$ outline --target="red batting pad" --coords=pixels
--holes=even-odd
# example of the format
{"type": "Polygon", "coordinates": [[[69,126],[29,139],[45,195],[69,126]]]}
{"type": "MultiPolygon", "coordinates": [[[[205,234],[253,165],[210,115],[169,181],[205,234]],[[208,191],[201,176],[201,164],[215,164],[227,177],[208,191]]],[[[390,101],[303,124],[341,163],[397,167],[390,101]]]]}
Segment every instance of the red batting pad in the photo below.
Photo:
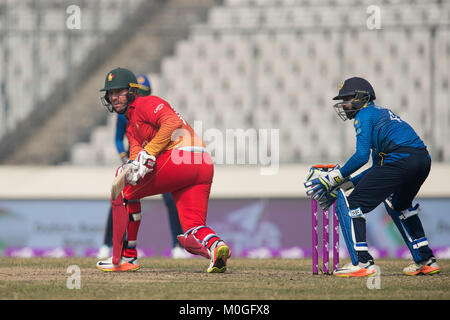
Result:
{"type": "Polygon", "coordinates": [[[186,249],[189,252],[196,255],[200,255],[208,259],[210,258],[210,254],[208,250],[200,243],[198,241],[192,234],[189,234],[186,238],[185,235],[178,235],[177,238],[182,247],[186,249]]]}
{"type": "Polygon", "coordinates": [[[129,220],[129,216],[123,203],[123,198],[121,192],[114,201],[111,201],[112,205],[113,229],[113,257],[112,261],[114,265],[118,265],[122,254],[123,244],[124,237],[128,226],[129,220]]]}

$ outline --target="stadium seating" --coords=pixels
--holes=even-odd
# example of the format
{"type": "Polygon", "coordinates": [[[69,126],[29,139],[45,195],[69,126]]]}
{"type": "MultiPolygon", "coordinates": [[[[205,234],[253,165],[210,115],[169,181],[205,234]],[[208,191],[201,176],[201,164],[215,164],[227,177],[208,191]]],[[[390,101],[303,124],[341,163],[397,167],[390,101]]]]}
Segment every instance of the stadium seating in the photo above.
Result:
{"type": "Polygon", "coordinates": [[[435,115],[431,110],[447,115],[449,43],[448,31],[439,31],[439,25],[449,21],[450,6],[437,1],[421,4],[412,4],[408,1],[380,1],[382,13],[382,31],[369,30],[366,25],[367,16],[366,9],[373,1],[325,1],[227,0],[224,5],[211,8],[207,24],[193,26],[188,39],[180,42],[174,55],[163,60],[161,74],[152,76],[160,79],[161,85],[154,93],[164,97],[191,122],[202,119],[205,128],[280,128],[280,159],[283,163],[321,161],[325,162],[342,161],[353,152],[355,139],[352,126],[343,124],[332,110],[331,105],[338,86],[345,77],[358,75],[370,79],[378,94],[377,104],[388,106],[413,125],[440,161],[450,161],[446,139],[437,139],[443,136],[449,138],[449,118],[435,115]],[[430,45],[430,25],[437,25],[436,49],[430,45]]]}
{"type": "Polygon", "coordinates": [[[54,89],[59,80],[70,79],[70,72],[85,61],[89,52],[99,43],[105,33],[110,32],[116,28],[128,13],[133,12],[142,0],[115,0],[85,1],[77,2],[81,7],[81,33],[67,28],[66,21],[70,14],[67,10],[69,6],[75,4],[71,1],[58,1],[48,0],[36,1],[28,0],[14,1],[0,0],[0,28],[1,32],[0,43],[0,138],[9,130],[14,129],[19,121],[25,118],[39,101],[44,101],[54,89]]]}
{"type": "MultiPolygon", "coordinates": [[[[378,96],[377,103],[388,107],[409,122],[425,140],[435,161],[450,161],[450,149],[447,142],[450,138],[450,118],[448,109],[450,78],[450,35],[447,27],[450,20],[450,3],[443,1],[368,0],[224,0],[223,5],[211,7],[207,23],[193,25],[186,39],[178,43],[173,54],[161,60],[161,73],[149,75],[155,94],[164,98],[192,124],[201,119],[204,131],[212,127],[220,130],[240,128],[280,129],[280,159],[283,163],[342,162],[354,151],[355,138],[352,123],[342,123],[331,108],[339,84],[347,77],[358,75],[367,78],[374,86],[378,96]],[[372,11],[371,5],[380,8],[381,25],[379,30],[368,28],[368,18],[372,11]]],[[[66,14],[58,18],[57,10],[46,10],[40,26],[56,33],[41,36],[40,45],[57,49],[39,63],[40,70],[31,71],[27,68],[15,73],[19,89],[29,88],[35,71],[44,72],[53,80],[42,84],[34,96],[48,94],[52,83],[67,75],[67,51],[62,50],[68,37],[51,28],[66,14]]],[[[108,153],[100,157],[97,163],[110,164],[118,162],[112,139],[106,132],[111,132],[115,122],[108,121],[109,129],[100,128],[92,134],[90,142],[74,146],[71,163],[83,165],[84,152],[94,154],[98,149],[108,153]]],[[[116,25],[109,24],[110,18],[124,2],[110,0],[113,5],[96,16],[95,5],[91,4],[85,20],[93,29],[112,30],[116,25]]],[[[93,35],[81,37],[71,36],[73,52],[69,55],[75,65],[81,63],[97,38],[93,35]]],[[[23,67],[31,63],[34,50],[39,50],[25,38],[14,39],[10,34],[7,41],[19,41],[25,50],[11,59],[23,67]]],[[[20,12],[16,27],[33,29],[32,13],[25,7],[14,9],[20,12]]],[[[18,120],[33,104],[33,98],[23,96],[20,104],[22,111],[13,112],[18,120]]],[[[15,122],[5,117],[3,108],[0,113],[0,120],[13,126],[15,122]]]]}

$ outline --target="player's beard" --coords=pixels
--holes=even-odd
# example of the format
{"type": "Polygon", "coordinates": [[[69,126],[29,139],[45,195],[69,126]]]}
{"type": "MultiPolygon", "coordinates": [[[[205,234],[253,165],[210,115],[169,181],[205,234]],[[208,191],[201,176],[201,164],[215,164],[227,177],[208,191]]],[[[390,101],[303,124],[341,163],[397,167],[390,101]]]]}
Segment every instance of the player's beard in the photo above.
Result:
{"type": "Polygon", "coordinates": [[[119,114],[125,114],[127,111],[128,107],[128,103],[123,103],[125,104],[120,104],[112,105],[114,111],[119,114]],[[116,106],[119,106],[119,105],[123,106],[119,109],[120,110],[116,109],[116,106]]]}
{"type": "Polygon", "coordinates": [[[349,111],[349,109],[345,110],[344,108],[344,111],[346,115],[347,119],[353,119],[356,115],[356,114],[359,110],[350,109],[349,111]]]}

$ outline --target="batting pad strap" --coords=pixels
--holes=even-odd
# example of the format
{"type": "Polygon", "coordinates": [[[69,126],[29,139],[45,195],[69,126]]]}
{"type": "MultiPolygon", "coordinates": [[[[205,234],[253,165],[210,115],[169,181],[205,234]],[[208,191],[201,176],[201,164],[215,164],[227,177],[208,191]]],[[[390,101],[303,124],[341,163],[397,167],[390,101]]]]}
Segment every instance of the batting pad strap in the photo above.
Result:
{"type": "MultiPolygon", "coordinates": [[[[413,258],[416,263],[423,260],[421,253],[418,249],[422,246],[428,245],[428,242],[426,238],[422,238],[415,240],[413,240],[414,237],[412,236],[410,231],[405,222],[405,218],[403,214],[393,209],[392,203],[387,199],[384,202],[385,207],[389,215],[393,221],[399,231],[413,258]]],[[[415,208],[418,206],[416,204],[415,208]]]]}
{"type": "Polygon", "coordinates": [[[192,233],[192,235],[194,235],[195,237],[196,232],[201,229],[204,228],[206,228],[206,226],[196,226],[198,227],[193,227],[189,229],[185,232],[185,236],[186,236],[192,233]]]}
{"type": "Polygon", "coordinates": [[[366,242],[356,242],[354,247],[355,249],[355,251],[368,251],[368,246],[366,242]]]}
{"type": "Polygon", "coordinates": [[[202,242],[202,243],[206,248],[208,243],[208,242],[211,238],[216,237],[219,239],[221,239],[216,235],[218,234],[213,234],[214,233],[210,234],[207,234],[209,235],[205,236],[202,242]]]}
{"type": "Polygon", "coordinates": [[[186,231],[184,235],[186,237],[190,235],[197,241],[206,248],[207,248],[208,241],[212,238],[215,237],[219,238],[216,234],[212,233],[204,237],[202,241],[199,240],[195,235],[200,229],[207,228],[206,226],[196,226],[198,227],[194,227],[186,231]]]}
{"type": "Polygon", "coordinates": [[[416,204],[414,207],[401,211],[401,213],[399,217],[401,220],[405,220],[411,217],[412,216],[416,215],[420,212],[421,208],[420,209],[419,204],[416,204]]]}
{"type": "Polygon", "coordinates": [[[190,234],[196,227],[193,227],[189,229],[183,234],[186,236],[190,234]]]}
{"type": "Polygon", "coordinates": [[[191,231],[188,235],[187,233],[180,235],[178,235],[177,238],[181,246],[186,250],[191,253],[196,255],[200,255],[204,257],[209,259],[210,258],[210,254],[208,249],[194,236],[192,232],[191,231]]]}
{"type": "Polygon", "coordinates": [[[140,221],[142,216],[143,215],[139,212],[137,213],[130,213],[129,216],[130,217],[130,221],[137,222],[135,221],[140,221]]]}
{"type": "Polygon", "coordinates": [[[415,249],[419,249],[420,247],[427,246],[429,244],[426,237],[422,237],[422,238],[414,240],[412,243],[413,248],[415,249]]]}
{"type": "Polygon", "coordinates": [[[132,241],[128,240],[126,246],[127,249],[132,249],[136,248],[137,242],[137,240],[132,241]]]}

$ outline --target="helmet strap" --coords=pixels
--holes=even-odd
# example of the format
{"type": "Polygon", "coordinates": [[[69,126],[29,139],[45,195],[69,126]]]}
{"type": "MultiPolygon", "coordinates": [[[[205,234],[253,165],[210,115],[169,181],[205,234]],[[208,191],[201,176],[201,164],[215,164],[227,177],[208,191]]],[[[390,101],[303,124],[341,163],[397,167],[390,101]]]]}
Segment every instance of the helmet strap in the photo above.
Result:
{"type": "Polygon", "coordinates": [[[365,106],[366,106],[370,99],[370,95],[368,92],[364,91],[356,91],[356,95],[355,96],[351,101],[352,106],[357,110],[359,111],[361,109],[365,106]]]}
{"type": "Polygon", "coordinates": [[[349,119],[353,119],[360,110],[365,107],[370,100],[370,95],[368,92],[364,91],[356,91],[356,95],[355,96],[351,101],[352,107],[353,107],[353,111],[348,117],[349,119]]]}
{"type": "Polygon", "coordinates": [[[128,90],[127,95],[126,93],[127,99],[127,103],[128,105],[134,101],[136,99],[137,91],[135,88],[131,87],[128,90]]]}

